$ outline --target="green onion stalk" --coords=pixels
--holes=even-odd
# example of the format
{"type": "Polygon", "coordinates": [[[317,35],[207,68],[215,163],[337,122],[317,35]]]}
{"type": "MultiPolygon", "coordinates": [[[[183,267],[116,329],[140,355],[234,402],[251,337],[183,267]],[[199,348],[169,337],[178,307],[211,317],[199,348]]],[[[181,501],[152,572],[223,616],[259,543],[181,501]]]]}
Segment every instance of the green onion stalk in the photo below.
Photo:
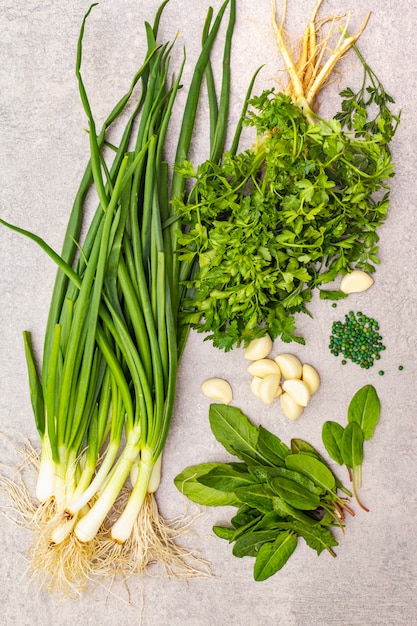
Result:
{"type": "Polygon", "coordinates": [[[88,122],[90,158],[72,208],[61,254],[56,253],[41,237],[1,220],[2,224],[34,240],[58,265],[45,335],[42,364],[38,367],[29,331],[24,333],[31,401],[41,448],[36,494],[43,514],[36,513],[36,518],[45,520],[34,549],[33,570],[49,575],[51,585],[79,587],[97,575],[142,571],[150,561],[162,561],[170,569],[183,563],[186,574],[197,571],[184,562],[184,552],[173,542],[158,513],[154,495],[159,483],[162,455],[173,413],[178,365],[190,330],[179,314],[186,291],[182,284],[192,271],[192,265],[180,261],[176,253],[181,223],[175,211],[175,199],[187,195],[187,177],[182,167],[190,149],[203,79],[207,81],[210,106],[211,152],[220,158],[226,134],[230,72],[230,47],[235,17],[235,0],[226,0],[215,17],[209,9],[203,32],[201,52],[198,58],[183,109],[174,167],[165,162],[165,144],[182,77],[185,55],[178,72],[171,76],[172,43],[158,44],[158,28],[166,0],[157,11],[153,26],[146,22],[147,53],[126,94],[116,105],[98,132],[81,73],[82,49],[85,26],[93,4],[83,19],[78,42],[76,73],[80,94],[88,122]],[[224,48],[222,91],[217,101],[210,55],[227,7],[230,19],[224,48]],[[80,231],[85,221],[86,196],[94,189],[99,203],[82,242],[80,231]],[[130,110],[129,117],[117,147],[110,142],[109,130],[130,110]]]}

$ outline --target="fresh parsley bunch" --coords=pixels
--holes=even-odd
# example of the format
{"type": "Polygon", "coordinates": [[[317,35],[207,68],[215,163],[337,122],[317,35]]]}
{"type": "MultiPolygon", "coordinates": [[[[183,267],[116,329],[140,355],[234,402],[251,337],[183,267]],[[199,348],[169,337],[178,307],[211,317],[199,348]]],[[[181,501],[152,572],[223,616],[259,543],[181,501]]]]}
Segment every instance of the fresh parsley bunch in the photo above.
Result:
{"type": "MultiPolygon", "coordinates": [[[[226,153],[220,165],[207,160],[195,170],[186,162],[187,174],[195,177],[195,184],[187,202],[177,202],[177,209],[188,228],[179,238],[181,259],[196,263],[193,279],[186,283],[189,293],[182,315],[199,331],[206,332],[216,346],[225,350],[247,343],[266,332],[285,341],[304,342],[296,333],[295,313],[308,313],[307,306],[315,289],[350,271],[353,266],[372,273],[379,262],[377,229],[385,220],[389,203],[389,178],[395,174],[389,145],[400,118],[391,114],[388,106],[392,101],[367,65],[366,80],[357,95],[350,89],[343,91],[342,113],[327,121],[319,117],[304,103],[294,103],[288,95],[266,91],[249,101],[251,108],[244,122],[256,129],[257,139],[254,147],[238,154],[226,153]],[[373,120],[368,121],[368,108],[372,110],[373,120]]],[[[338,293],[322,291],[322,297],[337,297],[338,293]]]]}

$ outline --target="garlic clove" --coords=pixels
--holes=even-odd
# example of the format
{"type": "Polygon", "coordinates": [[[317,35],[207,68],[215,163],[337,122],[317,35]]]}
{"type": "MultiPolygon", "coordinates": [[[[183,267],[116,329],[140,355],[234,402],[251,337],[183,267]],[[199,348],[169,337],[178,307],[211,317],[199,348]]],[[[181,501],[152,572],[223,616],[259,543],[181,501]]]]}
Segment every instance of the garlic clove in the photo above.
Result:
{"type": "Polygon", "coordinates": [[[300,360],[296,356],[292,354],[283,353],[275,357],[275,361],[278,365],[281,371],[281,375],[286,379],[300,379],[302,375],[302,364],[300,360]]]}
{"type": "Polygon", "coordinates": [[[340,290],[346,294],[357,293],[362,292],[368,289],[373,285],[374,281],[372,277],[364,271],[360,270],[354,270],[351,272],[343,276],[340,285],[340,290]]]}
{"type": "Polygon", "coordinates": [[[275,398],[279,397],[283,392],[281,385],[282,384],[280,384],[277,389],[276,393],[275,394],[275,398]]]}
{"type": "Polygon", "coordinates": [[[268,375],[273,374],[278,375],[276,376],[281,377],[281,372],[279,367],[277,363],[272,359],[265,358],[254,361],[247,367],[247,371],[253,376],[263,378],[268,375]]]}
{"type": "Polygon", "coordinates": [[[262,359],[268,356],[272,349],[273,342],[268,333],[262,337],[252,340],[247,347],[244,353],[244,358],[248,360],[255,360],[262,359]]]}
{"type": "Polygon", "coordinates": [[[299,418],[302,414],[304,409],[301,405],[297,404],[287,392],[285,392],[280,395],[280,402],[281,408],[285,416],[289,419],[293,421],[299,418]]]}
{"type": "Polygon", "coordinates": [[[262,378],[255,376],[251,379],[250,388],[252,392],[255,396],[259,398],[259,387],[262,380],[262,378]]]}
{"type": "Polygon", "coordinates": [[[233,395],[232,389],[230,385],[226,380],[219,378],[211,378],[203,382],[200,387],[203,394],[207,397],[213,400],[224,403],[224,404],[228,404],[232,401],[233,395]]]}
{"type": "Polygon", "coordinates": [[[310,364],[304,363],[302,367],[302,375],[301,380],[306,383],[309,388],[311,394],[316,393],[319,388],[321,383],[319,375],[316,369],[312,366],[310,364]]]}
{"type": "Polygon", "coordinates": [[[258,391],[259,398],[266,404],[271,404],[276,397],[282,392],[280,385],[280,376],[275,374],[271,374],[261,379],[258,391]]]}
{"type": "Polygon", "coordinates": [[[310,390],[308,386],[304,381],[297,379],[289,379],[285,380],[282,386],[283,390],[288,393],[293,400],[299,405],[306,407],[310,399],[311,395],[310,390]]]}

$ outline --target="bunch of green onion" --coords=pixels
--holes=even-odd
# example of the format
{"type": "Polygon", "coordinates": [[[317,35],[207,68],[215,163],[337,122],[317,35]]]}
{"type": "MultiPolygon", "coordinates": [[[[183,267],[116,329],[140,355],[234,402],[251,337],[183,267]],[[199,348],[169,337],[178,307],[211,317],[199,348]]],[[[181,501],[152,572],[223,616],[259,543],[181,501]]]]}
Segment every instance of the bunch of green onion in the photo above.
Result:
{"type": "MultiPolygon", "coordinates": [[[[152,26],[146,23],[147,54],[126,95],[117,103],[98,133],[81,74],[82,44],[89,9],[83,21],[78,44],[76,71],[81,98],[88,120],[91,155],[70,215],[61,255],[55,253],[41,237],[0,220],[5,225],[37,242],[58,266],[45,335],[42,365],[38,368],[29,332],[24,333],[32,406],[42,446],[36,496],[41,504],[35,518],[44,520],[34,557],[34,569],[46,571],[58,586],[79,585],[98,572],[141,571],[150,560],[158,560],[158,547],[146,548],[147,534],[157,534],[161,523],[152,494],[159,484],[161,457],[173,413],[177,368],[187,338],[188,326],[178,320],[184,293],[182,282],[193,268],[176,257],[177,237],[181,227],[171,201],[186,194],[186,177],[180,167],[189,152],[203,79],[207,79],[211,118],[211,158],[222,153],[226,132],[230,76],[230,46],[235,17],[235,0],[226,0],[215,18],[210,8],[204,27],[201,52],[194,70],[182,116],[174,169],[164,161],[164,147],[185,61],[176,76],[170,78],[171,43],[157,44],[158,25],[167,0],[163,1],[152,26]],[[228,5],[230,18],[225,38],[221,94],[217,98],[210,58],[211,49],[228,5]],[[109,144],[108,130],[128,108],[133,109],[118,146],[109,144]],[[95,188],[99,204],[81,243],[80,234],[85,221],[86,195],[95,188]],[[132,105],[135,91],[141,93],[132,105]]],[[[159,549],[165,556],[169,546],[159,549]]]]}

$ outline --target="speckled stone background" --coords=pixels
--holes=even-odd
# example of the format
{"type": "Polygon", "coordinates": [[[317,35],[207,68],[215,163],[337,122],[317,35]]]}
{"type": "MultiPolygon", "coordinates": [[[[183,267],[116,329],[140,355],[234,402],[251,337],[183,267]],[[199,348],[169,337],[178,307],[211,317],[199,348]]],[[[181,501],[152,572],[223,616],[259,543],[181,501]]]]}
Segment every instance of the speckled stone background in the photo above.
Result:
{"type": "MultiPolygon", "coordinates": [[[[233,558],[229,545],[211,535],[211,525],[229,520],[229,509],[203,510],[183,544],[211,562],[213,576],[185,582],[164,579],[156,567],[146,577],[94,590],[76,600],[59,600],[40,589],[26,575],[31,534],[0,515],[0,622],[8,626],[81,624],[171,626],[398,626],[417,624],[416,592],[417,510],[416,367],[416,240],[417,50],[417,5],[409,0],[325,0],[323,16],[352,9],[352,31],[359,26],[369,8],[373,14],[359,46],[403,111],[401,126],[393,144],[397,173],[393,182],[390,214],[380,233],[381,261],[372,290],[339,303],[337,308],[315,298],[311,307],[313,317],[300,317],[299,326],[307,341],[306,346],[292,346],[290,350],[319,369],[323,384],[302,418],[293,424],[284,418],[277,404],[265,407],[251,395],[242,349],[223,355],[197,334],[191,334],[180,369],[176,408],[164,459],[164,473],[158,499],[161,511],[168,519],[182,514],[187,505],[173,484],[173,477],[188,464],[229,458],[211,434],[207,417],[209,401],[200,394],[199,384],[210,375],[226,377],[234,388],[234,404],[285,440],[299,435],[321,449],[321,425],[325,419],[344,420],[349,399],[363,383],[375,384],[382,402],[382,416],[373,440],[366,445],[362,495],[370,510],[348,520],[344,537],[338,531],[337,559],[324,552],[319,558],[302,541],[284,569],[263,584],[252,581],[253,560],[233,558]],[[352,308],[377,317],[387,348],[378,366],[365,373],[352,363],[344,366],[327,351],[331,322],[352,308]]],[[[43,236],[54,249],[60,247],[69,211],[87,158],[88,140],[74,73],[77,34],[88,3],[82,0],[0,0],[0,215],[43,236]]],[[[13,450],[27,439],[37,442],[28,393],[21,331],[31,329],[37,351],[41,346],[55,270],[52,262],[31,242],[1,228],[0,233],[0,471],[11,476],[20,459],[13,450]]],[[[158,1],[104,0],[95,9],[86,27],[84,75],[98,126],[129,84],[145,52],[144,19],[152,21],[158,1]]],[[[283,66],[272,39],[269,0],[238,0],[233,53],[232,117],[236,121],[247,85],[256,67],[265,64],[257,83],[258,90],[278,83],[283,66]]],[[[175,59],[179,64],[184,43],[189,56],[183,82],[187,85],[209,2],[202,0],[170,0],[161,23],[161,37],[172,39],[179,30],[175,59]]],[[[323,94],[322,114],[336,112],[340,87],[359,81],[362,71],[354,56],[347,56],[340,66],[341,72],[323,94]]],[[[288,0],[288,30],[295,36],[300,35],[314,1],[288,0]]],[[[199,116],[199,140],[193,148],[194,159],[204,155],[207,142],[205,107],[199,116]]],[[[214,63],[218,69],[221,49],[215,48],[214,63]]],[[[273,352],[283,350],[277,341],[273,352]]],[[[215,10],[221,2],[213,0],[215,10]]]]}

